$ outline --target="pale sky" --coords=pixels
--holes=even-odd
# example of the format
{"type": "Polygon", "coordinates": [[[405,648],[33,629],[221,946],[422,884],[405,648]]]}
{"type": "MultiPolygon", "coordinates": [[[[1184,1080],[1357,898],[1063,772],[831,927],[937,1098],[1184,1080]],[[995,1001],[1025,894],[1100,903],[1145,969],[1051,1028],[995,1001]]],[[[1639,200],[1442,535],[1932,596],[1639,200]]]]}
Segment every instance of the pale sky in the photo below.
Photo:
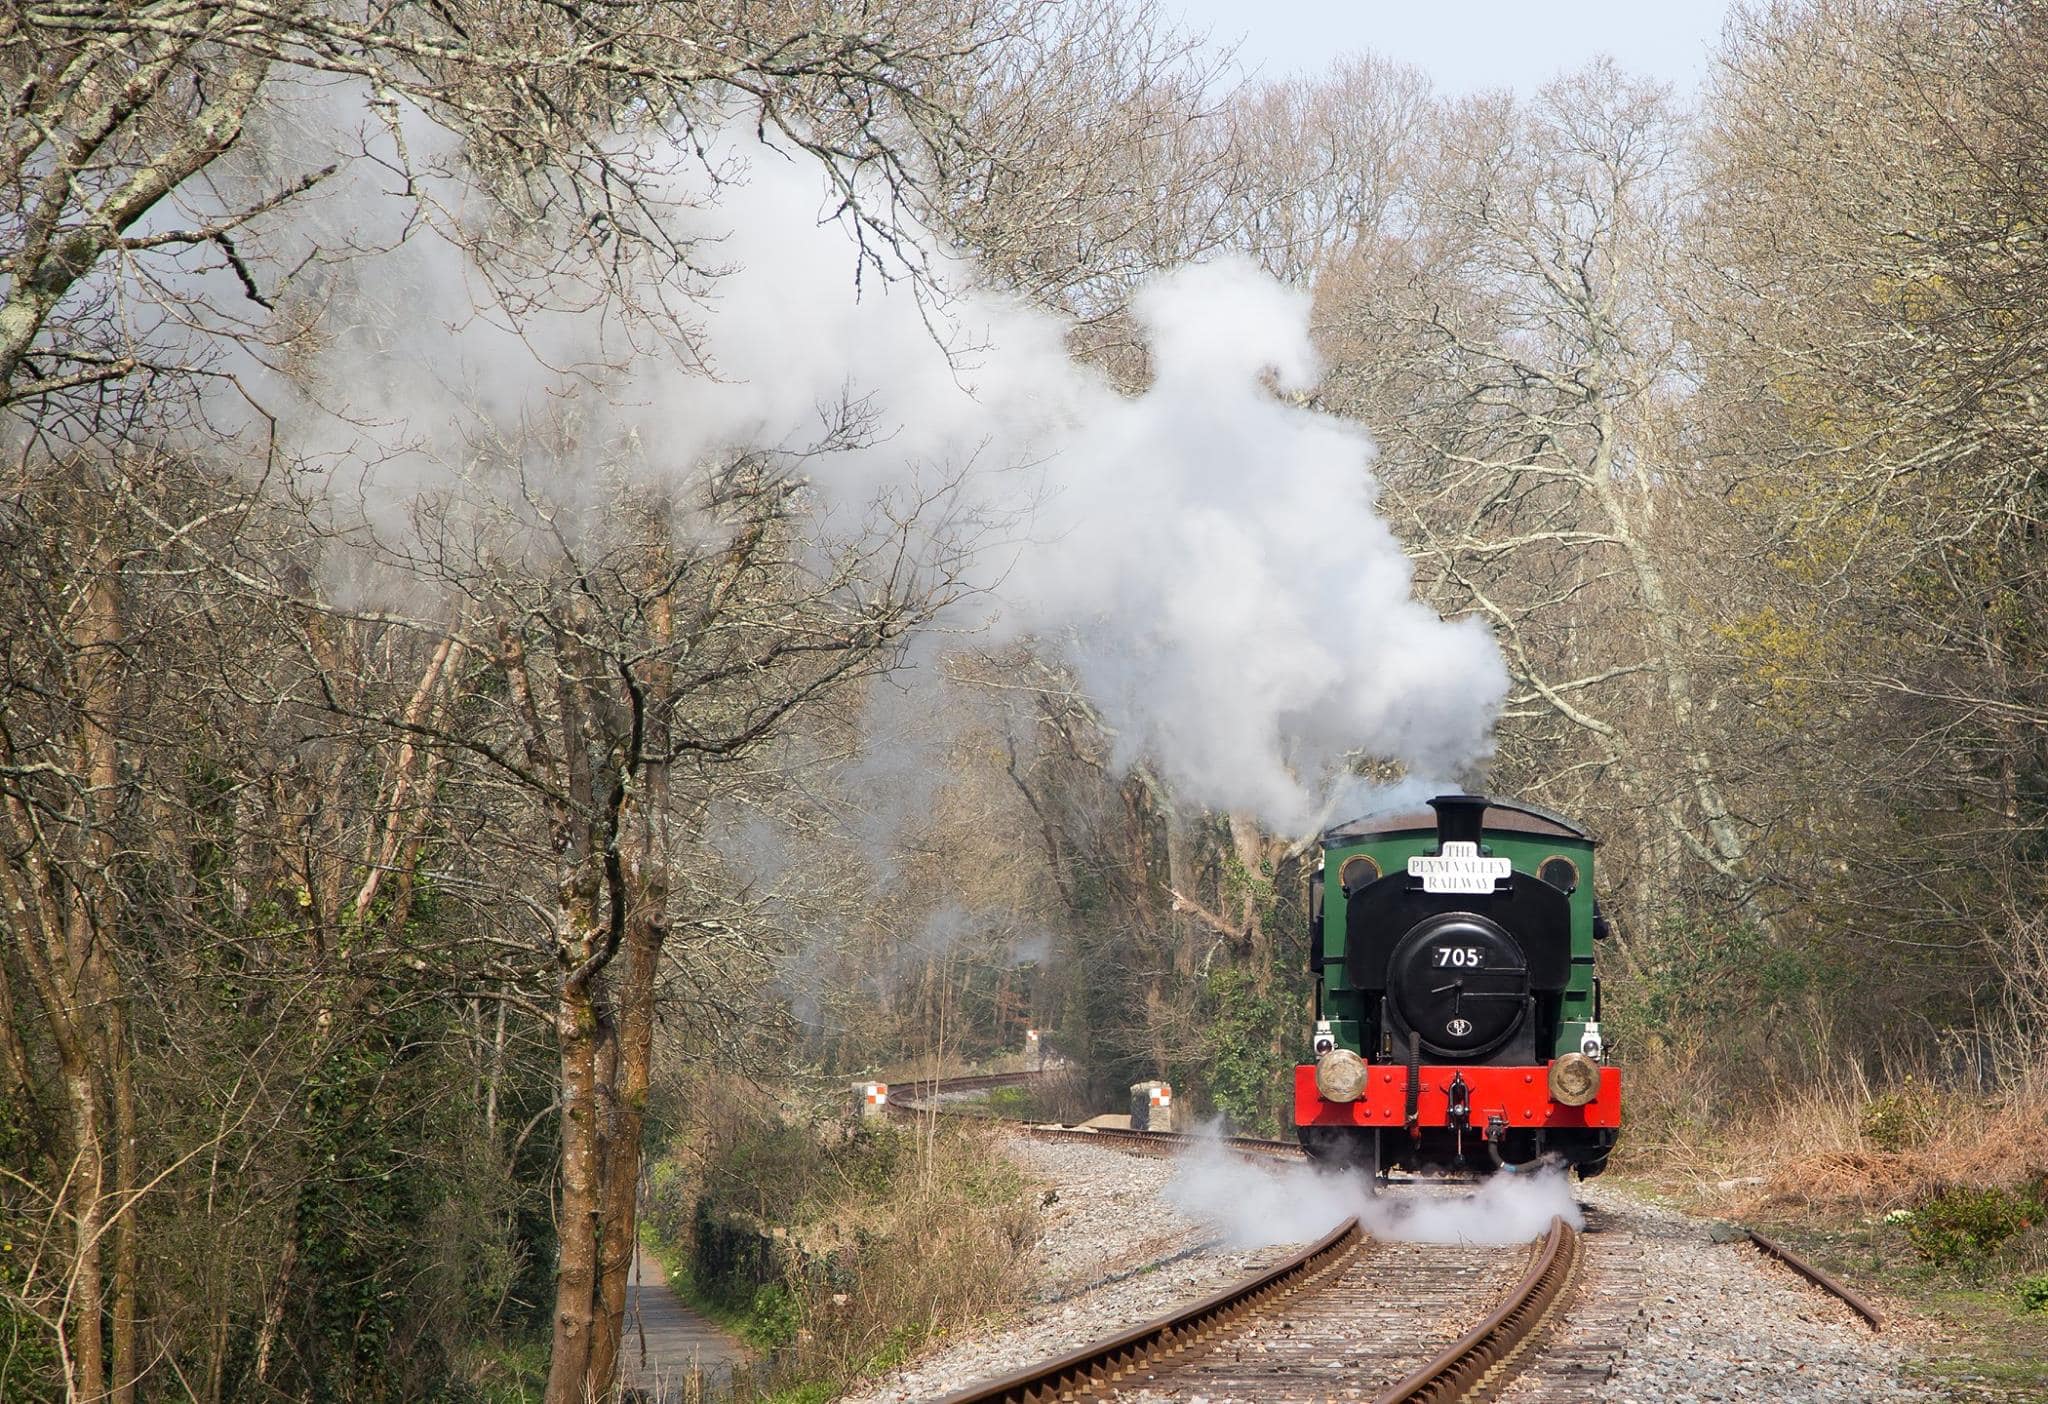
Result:
{"type": "Polygon", "coordinates": [[[1192,30],[1210,30],[1212,43],[1222,46],[1241,39],[1239,63],[1269,79],[1319,71],[1333,58],[1364,49],[1413,64],[1429,74],[1439,92],[1456,96],[1506,86],[1526,95],[1551,78],[1604,53],[1628,71],[1671,84],[1681,101],[1690,98],[1701,82],[1729,6],[1728,0],[1450,0],[1434,4],[1419,0],[1159,0],[1166,17],[1181,16],[1192,30]]]}

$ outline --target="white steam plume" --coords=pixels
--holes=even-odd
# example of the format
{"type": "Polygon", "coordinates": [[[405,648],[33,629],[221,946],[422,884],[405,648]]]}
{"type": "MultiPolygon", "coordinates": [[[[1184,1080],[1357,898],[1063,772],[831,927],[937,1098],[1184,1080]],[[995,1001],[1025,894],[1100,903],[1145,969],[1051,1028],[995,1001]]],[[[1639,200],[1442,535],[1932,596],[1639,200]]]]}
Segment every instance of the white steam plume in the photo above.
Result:
{"type": "Polygon", "coordinates": [[[1565,1170],[1547,1168],[1521,1173],[1499,1172],[1463,1193],[1419,1192],[1375,1195],[1366,1170],[1334,1171],[1299,1162],[1255,1161],[1228,1153],[1216,1140],[1204,1140],[1180,1158],[1166,1195],[1183,1212],[1217,1230],[1232,1247],[1247,1248],[1314,1240],[1355,1215],[1369,1234],[1384,1241],[1500,1245],[1525,1242],[1545,1234],[1553,1217],[1563,1217],[1573,1228],[1583,1228],[1583,1218],[1565,1170]]]}
{"type": "MultiPolygon", "coordinates": [[[[1402,763],[1411,775],[1438,778],[1485,756],[1507,674],[1490,634],[1477,619],[1446,623],[1412,596],[1410,564],[1374,506],[1370,443],[1357,427],[1287,402],[1317,379],[1307,297],[1230,258],[1159,276],[1135,303],[1156,373],[1145,393],[1126,397],[1068,354],[1061,320],[975,288],[971,265],[932,253],[955,297],[937,310],[903,282],[856,278],[856,248],[813,161],[730,132],[714,144],[712,160],[738,178],[711,191],[694,159],[655,140],[641,158],[667,166],[673,225],[715,275],[649,274],[638,300],[682,310],[702,364],[553,282],[519,318],[471,310],[486,283],[440,221],[415,222],[389,132],[330,89],[307,93],[264,168],[321,165],[353,147],[382,151],[386,166],[357,161],[330,192],[237,237],[259,277],[281,272],[316,242],[398,243],[355,274],[386,306],[381,319],[335,307],[315,364],[319,408],[251,367],[243,375],[282,416],[290,452],[368,490],[372,515],[399,522],[417,492],[464,479],[480,438],[516,444],[535,409],[574,410],[590,461],[523,462],[527,485],[581,508],[622,443],[637,444],[647,473],[685,478],[708,456],[738,448],[798,448],[817,438],[822,407],[857,402],[870,422],[863,443],[812,463],[822,531],[844,531],[880,498],[903,503],[944,484],[952,520],[984,524],[970,572],[976,616],[953,621],[1058,649],[1116,734],[1120,762],[1148,761],[1187,803],[1250,812],[1298,832],[1354,750],[1402,763]]],[[[453,145],[415,113],[405,114],[412,164],[453,163],[453,145]]],[[[458,211],[459,172],[415,181],[458,211]]],[[[195,278],[230,303],[238,286],[217,269],[195,278]]]]}

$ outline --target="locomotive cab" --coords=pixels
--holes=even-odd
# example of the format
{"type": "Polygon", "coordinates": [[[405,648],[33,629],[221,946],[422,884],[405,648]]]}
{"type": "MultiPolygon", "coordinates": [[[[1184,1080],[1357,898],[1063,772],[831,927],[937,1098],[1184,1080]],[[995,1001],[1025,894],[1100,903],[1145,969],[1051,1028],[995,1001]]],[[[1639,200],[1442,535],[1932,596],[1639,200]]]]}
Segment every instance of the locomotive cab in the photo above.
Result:
{"type": "Polygon", "coordinates": [[[1560,815],[1526,804],[1472,795],[1444,795],[1424,809],[1375,813],[1323,835],[1324,868],[1311,883],[1310,960],[1316,999],[1311,1057],[1296,1069],[1296,1125],[1304,1149],[1317,1158],[1390,1169],[1487,1171],[1562,1160],[1586,1176],[1603,1170],[1620,1121],[1620,1073],[1605,1063],[1594,942],[1605,933],[1590,890],[1594,837],[1560,815]]]}

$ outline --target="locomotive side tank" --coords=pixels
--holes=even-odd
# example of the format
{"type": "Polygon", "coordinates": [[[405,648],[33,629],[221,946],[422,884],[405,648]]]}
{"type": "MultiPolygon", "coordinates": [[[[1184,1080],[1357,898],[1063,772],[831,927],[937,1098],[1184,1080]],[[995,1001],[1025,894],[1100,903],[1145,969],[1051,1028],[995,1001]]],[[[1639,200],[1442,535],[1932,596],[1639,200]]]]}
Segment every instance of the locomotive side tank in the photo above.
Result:
{"type": "Polygon", "coordinates": [[[1310,1062],[1296,1066],[1296,1132],[1309,1155],[1373,1168],[1481,1172],[1561,1160],[1586,1177],[1604,1170],[1620,1124],[1621,1074],[1609,1064],[1601,1031],[1596,946],[1607,935],[1592,888],[1594,837],[1564,817],[1522,802],[1460,794],[1439,796],[1423,808],[1382,812],[1331,829],[1322,836],[1323,866],[1311,883],[1310,963],[1316,992],[1310,1062]]]}

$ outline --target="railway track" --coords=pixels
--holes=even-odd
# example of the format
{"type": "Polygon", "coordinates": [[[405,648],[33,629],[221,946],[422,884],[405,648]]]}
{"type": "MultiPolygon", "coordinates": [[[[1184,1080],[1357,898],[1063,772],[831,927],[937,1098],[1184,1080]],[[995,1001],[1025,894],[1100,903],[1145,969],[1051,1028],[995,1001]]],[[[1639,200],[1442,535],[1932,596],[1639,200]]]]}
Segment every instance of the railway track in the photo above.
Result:
{"type": "Polygon", "coordinates": [[[892,1104],[898,1095],[915,1099],[1035,1084],[1045,1076],[1042,1070],[1032,1069],[1014,1072],[966,1075],[948,1078],[917,1078],[889,1084],[892,1104]]]}
{"type": "Polygon", "coordinates": [[[1136,1131],[1118,1128],[1092,1128],[1057,1126],[1026,1125],[1019,1128],[1022,1134],[1038,1140],[1097,1144],[1145,1155],[1166,1156],[1196,1145],[1217,1145],[1238,1153],[1278,1159],[1304,1159],[1304,1154],[1297,1143],[1263,1138],[1235,1136],[1201,1136],[1187,1133],[1136,1131]]]}
{"type": "MultiPolygon", "coordinates": [[[[1609,1372],[1639,1308],[1627,1266],[1632,1244],[1602,1241],[1603,1266],[1623,1269],[1579,1292],[1587,1250],[1579,1234],[1560,1219],[1533,1250],[1377,1241],[1352,1220],[1278,1264],[1193,1305],[1046,1362],[947,1396],[945,1404],[1038,1404],[1055,1400],[1120,1400],[1132,1404],[1195,1398],[1279,1403],[1340,1398],[1407,1404],[1490,1398],[1519,1376],[1518,1401],[1578,1401],[1609,1372]],[[1588,1299],[1586,1318],[1552,1354],[1549,1341],[1573,1296],[1588,1299]]],[[[1098,1145],[1128,1153],[1165,1157],[1199,1144],[1217,1144],[1238,1156],[1301,1160],[1300,1146],[1287,1141],[1094,1127],[1020,1125],[1016,1132],[1043,1141],[1098,1145]]],[[[946,1095],[1029,1083],[1038,1074],[1022,1073],[892,1085],[890,1109],[901,1116],[942,1112],[946,1095]]]]}
{"type": "Polygon", "coordinates": [[[1579,1235],[1560,1219],[1531,1253],[1460,1245],[1384,1243],[1366,1237],[1355,1219],[1277,1265],[1190,1307],[1044,1364],[955,1393],[944,1404],[1028,1404],[1063,1399],[1260,1401],[1375,1399],[1384,1404],[1486,1398],[1504,1384],[1562,1312],[1578,1258],[1579,1235]]]}
{"type": "MultiPolygon", "coordinates": [[[[1373,1400],[1380,1404],[1502,1398],[1505,1404],[1579,1404],[1597,1394],[1621,1360],[1642,1344],[1648,1247],[1590,1207],[1583,1238],[1558,1221],[1536,1252],[1375,1241],[1350,1223],[1270,1269],[1186,1308],[1045,1363],[947,1396],[945,1404],[1097,1400],[1139,1404],[1248,1401],[1373,1400]]],[[[1301,1159],[1294,1142],[1093,1127],[1018,1124],[1011,1132],[1038,1140],[1164,1157],[1207,1143],[1248,1158],[1301,1159]]],[[[902,1083],[891,1089],[891,1109],[903,1114],[956,1112],[951,1095],[1034,1082],[1035,1072],[902,1083]]],[[[1877,1332],[1886,1324],[1873,1304],[1784,1245],[1752,1231],[1747,1238],[1763,1254],[1847,1305],[1877,1332]]]]}
{"type": "Polygon", "coordinates": [[[1767,1256],[1781,1263],[1813,1285],[1844,1302],[1876,1332],[1884,1329],[1883,1317],[1873,1305],[1840,1281],[1776,1241],[1752,1230],[1747,1235],[1751,1243],[1767,1256]]]}
{"type": "MultiPolygon", "coordinates": [[[[1189,1133],[1137,1131],[1122,1128],[1019,1124],[1021,1133],[1045,1141],[1084,1141],[1141,1154],[1163,1156],[1197,1145],[1218,1145],[1238,1153],[1288,1159],[1305,1158],[1297,1142],[1245,1136],[1201,1136],[1189,1133]]],[[[1034,1085],[1044,1074],[1037,1070],[890,1083],[888,1109],[892,1115],[903,1117],[959,1110],[945,1101],[947,1097],[999,1088],[1034,1085]]]]}

